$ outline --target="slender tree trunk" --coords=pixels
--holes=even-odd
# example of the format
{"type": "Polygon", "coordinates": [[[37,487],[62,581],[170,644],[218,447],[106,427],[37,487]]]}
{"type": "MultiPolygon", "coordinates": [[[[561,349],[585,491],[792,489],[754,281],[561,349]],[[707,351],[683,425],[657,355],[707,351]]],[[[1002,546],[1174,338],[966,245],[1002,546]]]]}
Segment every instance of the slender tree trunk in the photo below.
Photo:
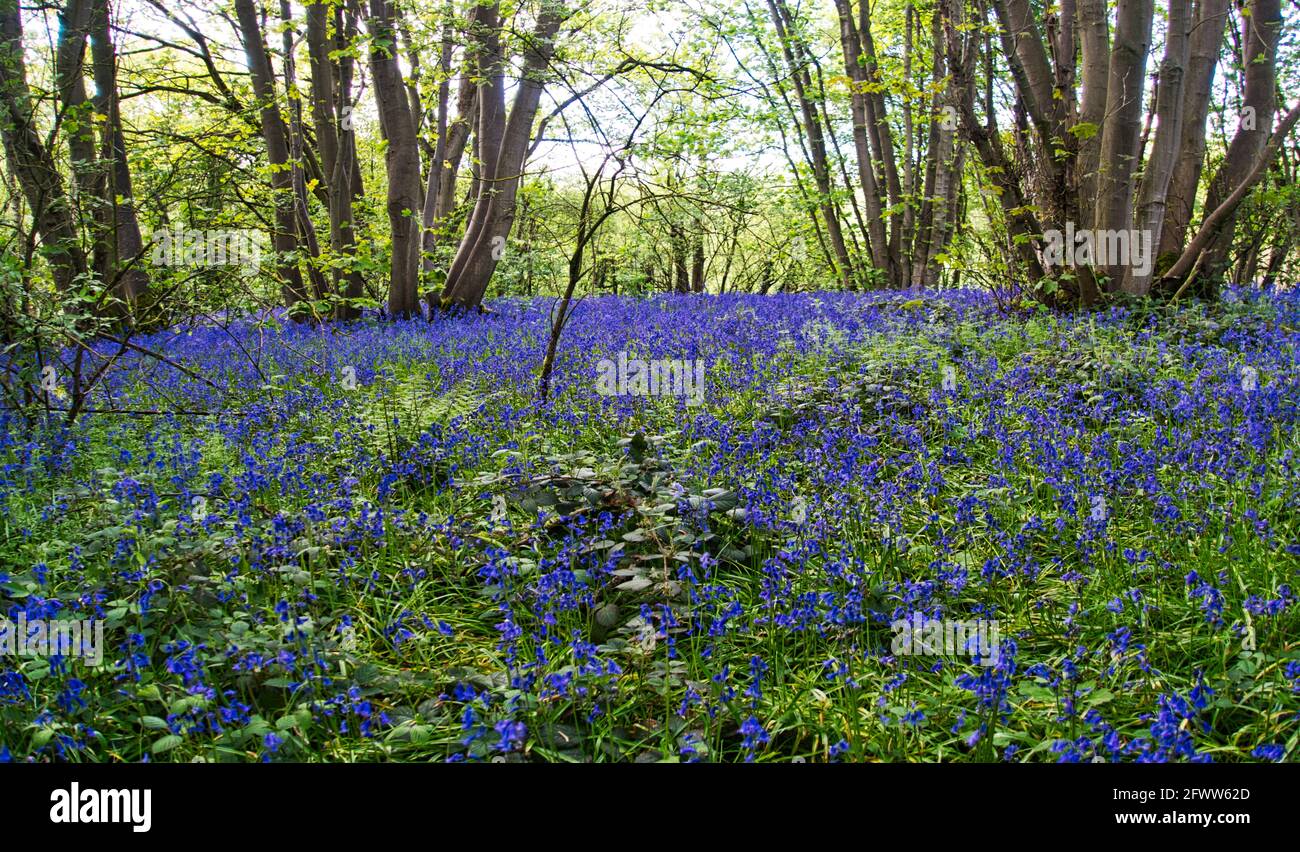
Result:
{"type": "Polygon", "coordinates": [[[569,12],[559,1],[544,4],[524,50],[523,72],[507,119],[504,106],[504,64],[499,43],[500,19],[499,2],[477,6],[476,10],[482,42],[480,49],[486,70],[478,97],[482,168],[475,209],[452,264],[441,302],[467,308],[478,308],[499,262],[515,218],[518,190],[536,116],[554,48],[554,38],[569,12]]]}
{"type": "Polygon", "coordinates": [[[1039,25],[1027,0],[995,0],[994,7],[1001,28],[1005,34],[1003,41],[1008,63],[1021,105],[1034,132],[1035,146],[1027,146],[1026,165],[1033,169],[1033,192],[1042,220],[1053,224],[1064,221],[1071,193],[1067,185],[1071,140],[1066,136],[1066,98],[1057,96],[1058,75],[1053,69],[1039,25]]]}
{"type": "Polygon", "coordinates": [[[370,0],[369,28],[371,37],[370,59],[381,120],[387,135],[385,159],[388,182],[387,208],[391,237],[390,277],[388,296],[388,312],[391,319],[405,319],[420,314],[418,287],[417,262],[420,245],[418,212],[420,179],[415,118],[412,114],[397,56],[394,0],[370,0]]]}
{"type": "MultiPolygon", "coordinates": [[[[999,191],[998,197],[1014,249],[1031,280],[1036,281],[1044,277],[1044,269],[1033,247],[1033,241],[1041,236],[1042,229],[1003,149],[995,127],[992,132],[978,121],[970,101],[963,99],[959,112],[961,125],[999,191]]],[[[956,85],[964,89],[972,84],[967,76],[969,67],[965,60],[963,47],[966,43],[959,33],[953,21],[959,19],[955,7],[962,0],[940,0],[943,17],[947,62],[956,85]]]]}
{"type": "MultiPolygon", "coordinates": [[[[451,118],[449,112],[450,83],[449,79],[452,57],[451,3],[447,6],[448,23],[442,46],[441,66],[442,76],[439,87],[438,114],[438,138],[434,154],[434,162],[430,169],[423,210],[423,276],[430,278],[438,265],[435,250],[439,242],[447,239],[452,228],[452,215],[455,208],[456,186],[460,165],[475,119],[478,88],[473,81],[471,63],[467,55],[464,69],[460,76],[455,117],[451,118]]],[[[437,306],[439,292],[431,287],[428,294],[430,317],[437,306]]]]}
{"type": "Polygon", "coordinates": [[[280,0],[285,89],[288,97],[289,136],[295,204],[295,214],[300,242],[307,250],[307,268],[313,300],[325,300],[328,288],[320,263],[320,247],[314,224],[311,218],[303,164],[306,147],[302,118],[302,103],[296,80],[295,41],[295,26],[289,0],[280,0]]]}
{"type": "MultiPolygon", "coordinates": [[[[1276,108],[1276,60],[1278,39],[1282,26],[1280,0],[1250,0],[1243,21],[1244,68],[1245,88],[1242,114],[1239,118],[1237,131],[1218,170],[1212,178],[1207,190],[1205,208],[1206,212],[1215,211],[1246,178],[1261,155],[1272,131],[1276,108]]],[[[1235,231],[1235,211],[1221,222],[1213,239],[1207,247],[1196,290],[1200,296],[1211,298],[1217,295],[1219,281],[1224,274],[1235,231]]]]}
{"type": "Polygon", "coordinates": [[[1109,73],[1110,39],[1106,0],[1078,0],[1077,10],[1082,62],[1082,94],[1080,104],[1079,123],[1088,129],[1075,134],[1079,140],[1078,160],[1075,169],[1078,192],[1078,214],[1084,224],[1095,221],[1095,213],[1102,138],[1101,132],[1106,116],[1109,73]]]}
{"type": "Polygon", "coordinates": [[[52,153],[45,145],[35,125],[34,112],[23,53],[23,33],[18,0],[0,0],[0,136],[3,140],[8,168],[20,186],[30,208],[35,228],[42,240],[41,250],[50,265],[56,286],[60,292],[67,293],[88,270],[85,255],[79,241],[72,209],[52,153]]]}
{"type": "Polygon", "coordinates": [[[294,319],[301,321],[309,318],[310,312],[299,307],[308,297],[296,257],[298,246],[296,208],[288,136],[277,102],[269,55],[263,38],[258,14],[252,0],[235,0],[235,8],[255,96],[259,106],[262,132],[272,172],[270,180],[274,198],[275,230],[273,237],[284,301],[294,319]]]}
{"type": "Polygon", "coordinates": [[[1185,101],[1183,94],[1183,80],[1189,52],[1189,40],[1192,21],[1190,7],[1182,0],[1174,0],[1169,5],[1165,54],[1161,66],[1155,114],[1159,124],[1151,157],[1145,166],[1135,224],[1138,235],[1145,235],[1151,256],[1144,271],[1135,264],[1128,267],[1121,289],[1130,294],[1145,295],[1149,292],[1154,273],[1155,249],[1160,243],[1165,214],[1167,189],[1178,155],[1178,145],[1182,137],[1182,124],[1185,101]]]}
{"type": "Polygon", "coordinates": [[[858,27],[866,78],[871,84],[867,92],[868,137],[871,142],[873,155],[883,169],[883,180],[877,180],[878,186],[883,184],[891,211],[895,211],[889,218],[887,272],[891,287],[900,288],[905,284],[906,273],[902,265],[902,243],[901,216],[897,215],[903,204],[902,185],[899,175],[891,130],[883,92],[880,88],[880,75],[871,28],[870,0],[859,0],[858,15],[858,27]]]}
{"type": "Polygon", "coordinates": [[[833,197],[830,169],[824,128],[816,107],[810,98],[811,79],[807,68],[805,46],[798,33],[791,31],[792,19],[784,0],[767,0],[767,5],[780,42],[789,77],[801,113],[803,134],[810,153],[814,184],[818,194],[817,203],[823,217],[836,262],[837,272],[843,285],[848,288],[853,280],[852,263],[840,223],[839,212],[833,197]]]}
{"type": "Polygon", "coordinates": [[[1229,0],[1196,0],[1196,17],[1190,44],[1188,72],[1185,78],[1183,115],[1177,161],[1167,192],[1165,220],[1159,245],[1159,254],[1162,258],[1175,257],[1182,250],[1192,218],[1204,163],[1206,144],[1206,124],[1212,88],[1229,13],[1229,0]]]}
{"type": "MultiPolygon", "coordinates": [[[[453,49],[452,14],[451,2],[444,5],[444,34],[440,48],[437,87],[435,142],[431,153],[422,211],[421,276],[426,278],[435,268],[434,252],[437,241],[437,201],[444,176],[449,118],[450,78],[453,49]]],[[[436,306],[432,289],[428,292],[430,318],[436,306]]]]}
{"type": "MultiPolygon", "coordinates": [[[[357,0],[352,0],[345,7],[341,4],[334,7],[335,21],[335,49],[338,53],[337,68],[338,75],[337,102],[340,116],[339,147],[340,162],[345,170],[345,177],[352,189],[352,199],[354,206],[365,197],[364,181],[358,158],[354,123],[351,117],[355,108],[353,89],[357,61],[351,51],[359,36],[359,24],[360,10],[357,0]]],[[[357,296],[362,294],[358,289],[357,296]]]]}
{"type": "Polygon", "coordinates": [[[939,166],[938,153],[941,147],[941,127],[948,116],[943,114],[944,98],[943,78],[947,75],[942,22],[937,8],[932,19],[932,38],[934,45],[931,82],[933,90],[928,128],[923,185],[918,224],[914,235],[910,235],[912,244],[910,280],[914,285],[920,285],[925,281],[935,197],[939,166]]]}
{"type": "Polygon", "coordinates": [[[467,73],[462,78],[459,86],[457,118],[449,127],[447,149],[445,159],[445,173],[439,183],[439,191],[435,209],[435,222],[446,223],[456,207],[456,190],[460,167],[472,130],[478,122],[477,100],[478,88],[467,73]]]}
{"type": "MultiPolygon", "coordinates": [[[[934,207],[925,261],[923,285],[931,288],[938,285],[942,269],[940,255],[948,251],[956,223],[962,189],[962,173],[964,166],[964,147],[956,144],[956,126],[949,131],[953,140],[950,144],[941,132],[941,143],[936,156],[940,179],[936,181],[934,207]]],[[[950,89],[950,94],[953,98],[970,96],[954,91],[950,89]]]]}
{"type": "Polygon", "coordinates": [[[133,192],[133,186],[122,125],[117,80],[117,53],[111,38],[109,0],[93,0],[91,43],[97,93],[95,98],[96,110],[104,117],[101,147],[106,189],[104,196],[112,213],[113,235],[110,239],[113,263],[106,268],[115,280],[115,296],[123,302],[129,312],[145,294],[149,285],[148,273],[140,264],[143,242],[133,192]]]}
{"type": "Polygon", "coordinates": [[[1286,260],[1290,256],[1295,240],[1294,223],[1289,223],[1284,233],[1275,241],[1270,250],[1270,259],[1260,284],[1264,289],[1273,288],[1286,260]]]}
{"type": "Polygon", "coordinates": [[[674,292],[678,294],[685,294],[690,290],[689,281],[688,246],[685,230],[679,222],[674,221],[669,224],[669,241],[672,257],[672,279],[674,292]]]}
{"type": "Polygon", "coordinates": [[[1280,149],[1286,136],[1292,131],[1300,120],[1300,103],[1297,103],[1283,118],[1266,144],[1263,151],[1252,165],[1252,169],[1219,206],[1208,212],[1196,234],[1189,242],[1178,259],[1165,275],[1165,279],[1173,284],[1189,285],[1192,281],[1183,279],[1203,267],[1205,254],[1226,225],[1231,222],[1243,200],[1268,171],[1268,167],[1280,149]]]}
{"type": "MultiPolygon", "coordinates": [[[[973,89],[970,82],[961,90],[951,81],[943,88],[941,99],[942,108],[938,119],[934,145],[927,158],[933,165],[934,183],[925,201],[928,209],[924,212],[923,223],[927,230],[923,236],[924,256],[918,246],[917,257],[921,264],[921,277],[913,280],[927,287],[936,287],[940,274],[939,255],[947,250],[952,234],[952,225],[961,178],[957,139],[957,118],[964,104],[973,112],[973,89]]],[[[975,53],[970,36],[960,29],[965,20],[963,16],[955,22],[962,34],[961,54],[967,64],[959,78],[969,81],[973,78],[975,53]]],[[[942,57],[937,51],[936,60],[942,69],[942,57]]],[[[954,14],[961,14],[961,5],[953,9],[954,14]]]]}
{"type": "MultiPolygon", "coordinates": [[[[1108,73],[1106,119],[1102,128],[1101,163],[1094,231],[1127,231],[1132,221],[1133,192],[1138,140],[1141,129],[1146,62],[1150,47],[1154,0],[1118,0],[1117,24],[1108,73]]],[[[1103,258],[1095,266],[1109,278],[1108,288],[1115,291],[1120,285],[1126,268],[1123,258],[1103,258]]]]}
{"type": "Polygon", "coordinates": [[[330,285],[331,295],[343,298],[335,304],[334,315],[339,320],[357,319],[361,311],[350,301],[360,298],[365,290],[359,270],[349,268],[357,250],[353,222],[353,190],[350,171],[355,154],[344,136],[348,131],[340,126],[350,122],[351,106],[335,62],[330,55],[340,37],[341,16],[335,19],[335,41],[329,37],[330,7],[324,0],[307,4],[306,11],[313,118],[322,169],[327,178],[324,182],[328,201],[330,244],[334,262],[330,285]]]}
{"type": "MultiPolygon", "coordinates": [[[[916,191],[915,133],[912,99],[905,96],[902,101],[904,145],[902,192],[904,198],[901,267],[905,272],[912,268],[914,253],[914,236],[917,206],[916,191]]],[[[905,79],[912,80],[914,44],[914,21],[918,18],[913,2],[905,6],[905,29],[903,62],[905,79]]],[[[936,58],[942,56],[942,31],[934,41],[934,54],[936,58]]]]}
{"type": "Polygon", "coordinates": [[[697,219],[695,223],[695,231],[692,241],[692,259],[690,279],[690,290],[694,293],[705,293],[705,282],[706,260],[703,228],[702,223],[697,219]]]}
{"type": "Polygon", "coordinates": [[[421,75],[421,66],[420,55],[411,36],[402,4],[397,2],[394,7],[395,23],[400,43],[404,48],[410,70],[410,75],[404,75],[408,100],[417,138],[417,159],[429,160],[433,153],[425,137],[426,118],[419,86],[421,75]]]}
{"type": "Polygon", "coordinates": [[[860,184],[863,192],[867,223],[867,241],[874,266],[885,273],[888,281],[890,266],[888,239],[881,193],[876,178],[868,133],[866,70],[863,64],[859,33],[855,26],[850,0],[835,0],[841,27],[841,41],[847,75],[851,82],[850,105],[853,125],[852,130],[860,184]]]}
{"type": "Polygon", "coordinates": [[[77,211],[89,225],[92,251],[91,266],[99,280],[107,281],[110,253],[108,243],[111,229],[108,222],[109,212],[106,196],[106,180],[95,143],[95,125],[93,107],[87,95],[84,76],[86,46],[91,24],[91,0],[68,0],[59,17],[60,24],[55,63],[55,79],[60,105],[59,121],[67,139],[77,211]]]}

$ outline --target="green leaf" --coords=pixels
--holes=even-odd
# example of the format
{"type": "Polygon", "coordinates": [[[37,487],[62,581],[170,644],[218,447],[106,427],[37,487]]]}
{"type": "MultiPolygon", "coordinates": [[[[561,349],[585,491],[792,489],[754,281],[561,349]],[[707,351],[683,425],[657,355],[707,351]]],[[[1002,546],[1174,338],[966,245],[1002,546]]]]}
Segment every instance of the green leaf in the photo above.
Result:
{"type": "Polygon", "coordinates": [[[1081,122],[1069,128],[1068,131],[1079,139],[1084,140],[1092,138],[1096,136],[1100,130],[1100,126],[1094,123],[1086,122],[1081,122]]]}
{"type": "Polygon", "coordinates": [[[171,750],[180,745],[183,741],[182,737],[174,734],[170,734],[159,738],[151,745],[151,752],[154,754],[161,754],[171,750]]]}

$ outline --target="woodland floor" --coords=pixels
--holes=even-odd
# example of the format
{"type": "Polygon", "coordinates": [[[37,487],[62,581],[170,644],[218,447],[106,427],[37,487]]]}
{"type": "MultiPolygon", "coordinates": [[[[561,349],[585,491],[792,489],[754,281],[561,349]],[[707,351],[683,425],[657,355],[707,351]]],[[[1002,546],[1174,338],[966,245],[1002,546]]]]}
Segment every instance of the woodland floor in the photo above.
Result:
{"type": "Polygon", "coordinates": [[[1300,734],[1300,608],[1292,585],[1300,568],[1299,293],[1243,295],[1167,313],[1005,316],[982,295],[586,298],[564,334],[550,401],[534,400],[550,302],[498,302],[491,316],[315,328],[264,320],[165,332],[141,341],[207,382],[134,354],[110,372],[92,407],[202,411],[212,416],[86,414],[72,427],[29,428],[7,415],[0,430],[0,604],[9,619],[106,619],[102,663],[0,656],[0,758],[18,760],[542,760],[1244,761],[1294,759],[1300,734]],[[602,395],[598,376],[621,356],[702,363],[701,405],[679,395],[602,395]],[[899,652],[897,621],[996,621],[998,643],[985,661],[960,648],[934,655],[899,652]]]}

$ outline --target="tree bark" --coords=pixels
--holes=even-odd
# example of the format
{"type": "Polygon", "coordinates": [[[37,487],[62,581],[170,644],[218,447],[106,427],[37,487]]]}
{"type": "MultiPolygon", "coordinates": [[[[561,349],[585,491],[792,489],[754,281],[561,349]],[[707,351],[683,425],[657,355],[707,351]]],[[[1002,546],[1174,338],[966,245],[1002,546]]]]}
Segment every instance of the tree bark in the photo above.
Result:
{"type": "Polygon", "coordinates": [[[705,283],[706,261],[703,224],[698,218],[695,222],[695,232],[692,239],[692,258],[690,278],[690,290],[694,293],[704,293],[706,288],[705,283]]]}
{"type": "Polygon", "coordinates": [[[254,93],[258,101],[262,131],[272,172],[270,180],[274,198],[275,231],[273,237],[284,301],[294,319],[300,321],[308,319],[311,312],[302,310],[301,306],[308,298],[296,256],[298,245],[298,230],[292,168],[290,164],[288,135],[277,102],[269,55],[263,38],[258,14],[252,0],[235,0],[235,9],[240,28],[254,93]]]}
{"type": "Polygon", "coordinates": [[[1077,8],[1082,67],[1081,94],[1079,113],[1079,123],[1088,127],[1087,131],[1076,133],[1078,140],[1078,157],[1075,170],[1078,193],[1078,214],[1083,222],[1090,223],[1094,221],[1101,147],[1101,130],[1105,121],[1109,74],[1110,41],[1106,0],[1079,0],[1077,8]]]}
{"type": "Polygon", "coordinates": [[[883,92],[879,85],[880,73],[871,29],[870,0],[859,0],[858,25],[867,80],[873,83],[867,93],[868,137],[872,144],[873,157],[882,164],[883,180],[877,179],[877,186],[884,186],[890,210],[894,212],[889,216],[888,273],[891,286],[896,288],[904,286],[906,277],[901,255],[902,247],[901,216],[897,215],[903,205],[902,186],[897,165],[892,134],[883,92]]]}
{"type": "Polygon", "coordinates": [[[821,211],[835,258],[836,271],[847,290],[853,279],[853,265],[840,223],[839,212],[833,197],[830,168],[826,142],[826,131],[809,93],[812,84],[807,65],[807,50],[802,38],[791,28],[793,20],[784,0],[767,0],[768,9],[781,46],[781,50],[800,111],[803,135],[809,150],[813,175],[813,181],[818,193],[817,204],[821,211]]]}
{"type": "MultiPolygon", "coordinates": [[[[1189,40],[1192,22],[1190,7],[1182,0],[1171,0],[1168,11],[1165,54],[1161,65],[1155,115],[1159,123],[1151,156],[1144,169],[1134,228],[1139,235],[1146,234],[1151,253],[1160,244],[1165,212],[1168,186],[1178,155],[1178,145],[1181,139],[1184,106],[1183,85],[1185,69],[1189,59],[1189,40]]],[[[1153,279],[1155,257],[1151,256],[1144,272],[1135,265],[1128,266],[1122,285],[1123,291],[1133,295],[1147,295],[1153,279]]]]}
{"type": "Polygon", "coordinates": [[[319,301],[325,299],[329,289],[320,265],[320,245],[310,211],[303,164],[307,148],[302,118],[302,104],[296,78],[295,43],[295,26],[289,0],[280,0],[283,56],[283,72],[288,103],[288,125],[296,220],[300,244],[306,249],[307,268],[312,298],[319,301]]]}
{"type": "Polygon", "coordinates": [[[391,236],[390,276],[388,296],[388,312],[391,319],[405,319],[420,314],[417,266],[419,247],[419,194],[420,178],[416,131],[416,118],[412,115],[397,57],[394,0],[370,0],[370,14],[368,22],[371,38],[370,58],[380,116],[388,138],[385,160],[388,183],[387,208],[391,236]]]}
{"type": "MultiPolygon", "coordinates": [[[[943,116],[939,123],[935,146],[926,156],[933,164],[934,181],[932,193],[924,200],[929,209],[924,218],[927,230],[924,241],[924,256],[919,247],[917,254],[922,266],[922,277],[913,281],[930,288],[938,285],[941,268],[938,256],[946,251],[951,240],[957,195],[961,185],[961,159],[958,148],[956,118],[962,111],[963,104],[973,113],[973,85],[967,82],[965,88],[959,89],[953,79],[942,91],[943,116]]],[[[965,20],[963,16],[956,21],[963,42],[959,50],[965,66],[958,78],[966,81],[972,81],[976,52],[970,35],[960,29],[965,20]]],[[[954,7],[953,14],[961,15],[961,5],[954,7]]]]}
{"type": "Polygon", "coordinates": [[[33,106],[23,53],[23,33],[18,0],[0,0],[0,135],[3,139],[8,167],[20,186],[30,208],[35,229],[42,239],[41,250],[49,263],[57,289],[62,293],[69,293],[88,270],[84,252],[80,244],[72,209],[52,153],[45,145],[35,125],[33,106]]]}
{"type": "Polygon", "coordinates": [[[105,268],[115,295],[129,313],[145,294],[149,285],[149,275],[140,265],[143,243],[133,192],[133,186],[122,125],[117,80],[117,53],[111,37],[109,0],[92,0],[91,27],[90,37],[96,86],[95,106],[103,121],[100,159],[105,181],[104,199],[110,212],[109,262],[105,268]]]}
{"type": "Polygon", "coordinates": [[[1181,252],[1191,222],[1204,163],[1206,144],[1206,123],[1212,87],[1229,12],[1229,0],[1196,0],[1196,17],[1190,44],[1188,71],[1185,77],[1183,119],[1178,147],[1178,159],[1167,190],[1165,220],[1158,251],[1160,257],[1176,256],[1181,252]]]}
{"type": "Polygon", "coordinates": [[[68,0],[59,16],[60,26],[55,59],[55,80],[60,105],[59,122],[67,139],[77,212],[89,225],[92,255],[90,266],[101,280],[107,280],[110,252],[108,244],[110,228],[108,222],[109,211],[106,196],[106,182],[95,141],[95,125],[92,105],[87,95],[84,76],[86,47],[91,25],[91,0],[68,0]]]}
{"type": "MultiPolygon", "coordinates": [[[[341,271],[340,264],[349,266],[356,253],[356,242],[353,224],[353,191],[349,171],[355,154],[343,137],[344,114],[350,116],[349,95],[336,77],[335,62],[329,57],[333,47],[328,31],[330,9],[327,2],[319,0],[306,6],[307,34],[310,66],[313,119],[328,200],[331,251],[334,256],[330,293],[343,298],[335,305],[334,314],[337,319],[348,320],[358,317],[361,311],[351,301],[362,297],[365,288],[359,271],[349,268],[341,271]]],[[[342,20],[336,19],[336,39],[342,36],[337,29],[342,20]]]]}
{"type": "MultiPolygon", "coordinates": [[[[1205,211],[1215,211],[1246,178],[1267,144],[1273,127],[1276,108],[1276,61],[1278,40],[1282,25],[1280,0],[1250,0],[1243,20],[1244,78],[1243,112],[1239,119],[1238,128],[1221,164],[1207,188],[1205,211]]],[[[1214,238],[1207,247],[1196,289],[1197,294],[1210,299],[1217,295],[1219,282],[1224,274],[1235,231],[1235,210],[1219,223],[1214,238]]]]}
{"type": "Polygon", "coordinates": [[[852,120],[852,130],[860,185],[863,193],[867,224],[867,241],[874,266],[885,273],[887,281],[891,283],[889,245],[881,192],[876,177],[868,130],[866,69],[863,60],[859,33],[855,26],[851,3],[847,0],[835,0],[841,28],[841,41],[847,75],[851,83],[850,104],[852,120]]]}
{"type": "MultiPolygon", "coordinates": [[[[999,190],[998,198],[1015,251],[1031,279],[1035,282],[1044,276],[1044,269],[1033,247],[1033,241],[1041,236],[1042,230],[1004,152],[994,123],[993,129],[980,125],[970,101],[963,99],[959,111],[962,127],[999,190]]],[[[963,54],[964,41],[958,32],[954,20],[958,19],[954,6],[962,0],[940,0],[943,18],[947,59],[955,85],[965,90],[971,83],[967,76],[969,67],[963,54]]]]}
{"type": "MultiPolygon", "coordinates": [[[[473,124],[477,93],[472,77],[472,64],[467,56],[458,86],[457,109],[454,119],[449,115],[450,75],[454,42],[451,18],[452,9],[450,1],[446,8],[447,24],[441,48],[440,65],[441,77],[438,88],[437,137],[428,176],[422,219],[422,275],[426,280],[432,276],[438,266],[435,252],[437,245],[448,237],[455,203],[456,184],[460,165],[473,124]]],[[[427,297],[431,319],[438,302],[439,292],[430,285],[427,297]]]]}
{"type": "MultiPolygon", "coordinates": [[[[1119,0],[1117,8],[1117,24],[1108,72],[1106,118],[1102,130],[1101,161],[1094,231],[1129,230],[1132,221],[1133,183],[1136,170],[1137,148],[1141,125],[1146,66],[1150,45],[1153,14],[1153,0],[1119,0]]],[[[1109,277],[1108,290],[1118,290],[1126,268],[1122,258],[1108,258],[1109,262],[1096,263],[1095,267],[1109,277]]]]}
{"type": "Polygon", "coordinates": [[[476,7],[484,72],[479,91],[479,118],[482,165],[475,208],[450,269],[441,302],[474,309],[480,305],[512,227],[516,211],[517,193],[532,134],[532,129],[554,49],[554,39],[569,12],[561,2],[550,0],[542,4],[538,19],[524,49],[523,73],[507,118],[504,106],[504,65],[500,45],[500,10],[497,1],[476,7]]]}
{"type": "Polygon", "coordinates": [[[1207,251],[1225,226],[1235,215],[1239,205],[1264,175],[1286,137],[1300,120],[1300,103],[1296,104],[1282,119],[1242,182],[1224,199],[1220,205],[1209,212],[1194,238],[1190,241],[1178,259],[1164,276],[1166,280],[1176,283],[1204,265],[1202,254],[1207,251]]]}

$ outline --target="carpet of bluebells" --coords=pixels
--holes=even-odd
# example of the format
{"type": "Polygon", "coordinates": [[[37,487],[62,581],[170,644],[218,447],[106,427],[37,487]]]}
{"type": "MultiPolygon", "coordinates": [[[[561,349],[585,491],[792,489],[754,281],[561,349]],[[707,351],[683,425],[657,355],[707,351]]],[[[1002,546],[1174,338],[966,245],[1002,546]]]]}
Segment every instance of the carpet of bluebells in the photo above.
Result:
{"type": "Polygon", "coordinates": [[[131,350],[112,365],[74,425],[0,414],[0,608],[7,619],[103,619],[106,645],[100,666],[69,658],[0,656],[0,760],[37,761],[1289,761],[1300,742],[1300,454],[1299,294],[1232,292],[1217,306],[1123,307],[1078,316],[1006,315],[988,295],[954,294],[586,298],[564,332],[549,400],[535,398],[551,302],[502,301],[488,315],[330,326],[295,325],[270,316],[194,324],[137,339],[169,362],[131,350]],[[597,363],[627,357],[704,360],[705,400],[597,393],[597,363]],[[895,654],[892,621],[921,618],[996,620],[1001,640],[990,656],[895,654]]]}

